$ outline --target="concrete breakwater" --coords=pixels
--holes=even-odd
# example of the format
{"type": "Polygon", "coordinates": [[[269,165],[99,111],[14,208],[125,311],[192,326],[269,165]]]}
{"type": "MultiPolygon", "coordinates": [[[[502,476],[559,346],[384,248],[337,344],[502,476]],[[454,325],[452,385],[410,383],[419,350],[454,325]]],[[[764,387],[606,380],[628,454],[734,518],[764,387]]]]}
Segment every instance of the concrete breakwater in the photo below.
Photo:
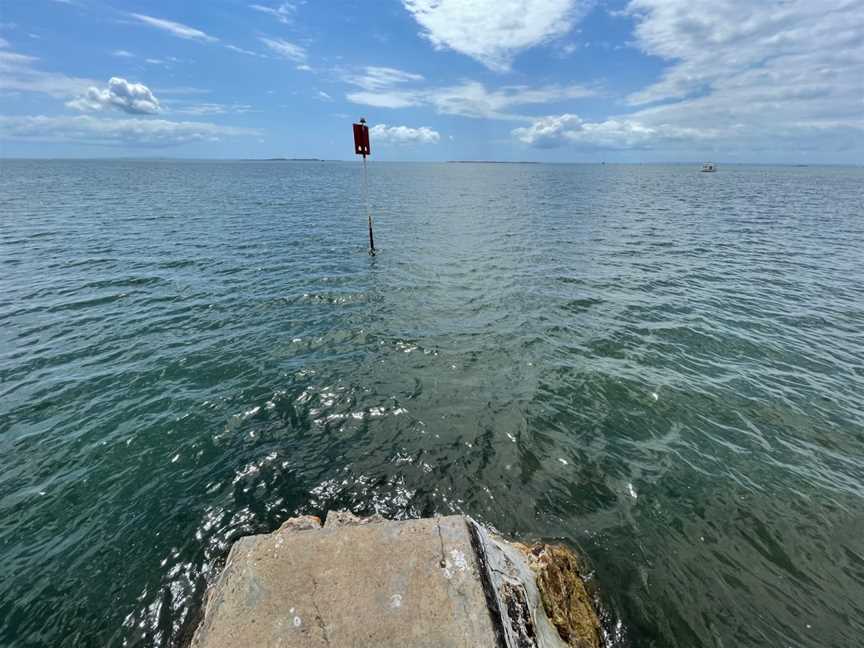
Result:
{"type": "Polygon", "coordinates": [[[203,617],[192,640],[192,648],[225,648],[239,646],[324,647],[561,648],[599,648],[604,645],[603,633],[592,598],[585,586],[583,563],[575,552],[565,546],[539,543],[531,546],[504,540],[463,515],[389,522],[380,517],[358,518],[346,512],[328,512],[324,526],[316,516],[292,517],[273,533],[240,538],[232,547],[223,572],[206,593],[203,617]]]}

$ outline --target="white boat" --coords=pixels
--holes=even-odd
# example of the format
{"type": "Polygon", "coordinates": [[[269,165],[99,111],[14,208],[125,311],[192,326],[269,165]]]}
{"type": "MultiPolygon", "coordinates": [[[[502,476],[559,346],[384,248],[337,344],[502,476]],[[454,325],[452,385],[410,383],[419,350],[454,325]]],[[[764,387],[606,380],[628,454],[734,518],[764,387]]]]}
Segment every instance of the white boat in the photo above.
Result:
{"type": "Polygon", "coordinates": [[[714,163],[710,162],[707,162],[702,165],[701,171],[704,172],[714,172],[716,171],[716,167],[714,163]]]}

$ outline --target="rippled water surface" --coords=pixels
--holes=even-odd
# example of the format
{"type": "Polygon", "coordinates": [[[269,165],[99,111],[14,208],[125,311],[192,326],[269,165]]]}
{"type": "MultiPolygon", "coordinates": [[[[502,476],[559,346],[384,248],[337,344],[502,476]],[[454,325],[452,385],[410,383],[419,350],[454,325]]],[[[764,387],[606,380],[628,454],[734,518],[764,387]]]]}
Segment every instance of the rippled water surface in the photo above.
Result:
{"type": "Polygon", "coordinates": [[[271,530],[290,515],[342,508],[397,517],[466,512],[509,535],[568,541],[588,554],[624,646],[861,646],[864,619],[864,170],[839,168],[723,167],[714,175],[686,166],[371,164],[370,181],[380,255],[368,257],[356,163],[59,162],[0,162],[0,646],[175,646],[188,635],[203,589],[238,535],[271,530]]]}

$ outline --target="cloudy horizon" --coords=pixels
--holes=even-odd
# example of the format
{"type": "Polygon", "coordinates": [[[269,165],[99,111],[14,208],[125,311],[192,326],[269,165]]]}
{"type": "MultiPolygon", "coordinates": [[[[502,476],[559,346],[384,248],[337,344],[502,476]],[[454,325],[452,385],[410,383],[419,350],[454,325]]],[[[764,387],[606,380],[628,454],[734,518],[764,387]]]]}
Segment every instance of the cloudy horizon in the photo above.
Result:
{"type": "Polygon", "coordinates": [[[178,7],[172,3],[87,0],[40,0],[5,7],[0,30],[0,156],[6,157],[351,158],[350,122],[364,115],[372,127],[373,157],[384,160],[486,159],[540,161],[716,161],[861,164],[864,147],[864,2],[858,0],[751,2],[740,0],[394,0],[361,10],[350,4],[321,7],[305,2],[223,0],[204,7],[178,7]]]}

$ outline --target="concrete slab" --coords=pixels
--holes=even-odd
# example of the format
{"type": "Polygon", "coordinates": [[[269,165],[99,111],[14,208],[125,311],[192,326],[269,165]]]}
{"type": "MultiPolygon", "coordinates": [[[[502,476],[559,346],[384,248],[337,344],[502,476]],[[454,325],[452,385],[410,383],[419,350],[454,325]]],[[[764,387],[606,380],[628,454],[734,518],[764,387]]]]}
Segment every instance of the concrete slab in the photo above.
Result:
{"type": "Polygon", "coordinates": [[[500,645],[488,606],[466,519],[460,516],[403,521],[363,520],[341,514],[322,528],[317,518],[295,518],[272,534],[241,538],[235,543],[221,577],[207,595],[204,618],[191,644],[199,648],[233,648],[244,646],[293,648],[297,647],[488,648],[500,645]]]}

